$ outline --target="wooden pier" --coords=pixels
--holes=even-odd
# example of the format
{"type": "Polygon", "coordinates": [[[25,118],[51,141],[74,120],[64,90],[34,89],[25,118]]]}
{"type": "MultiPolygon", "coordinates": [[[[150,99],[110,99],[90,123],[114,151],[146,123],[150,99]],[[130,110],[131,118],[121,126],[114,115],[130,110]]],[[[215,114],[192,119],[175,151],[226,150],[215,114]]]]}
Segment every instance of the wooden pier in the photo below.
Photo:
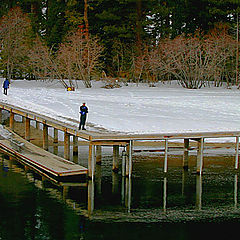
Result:
{"type": "Polygon", "coordinates": [[[159,140],[164,141],[164,149],[165,153],[164,164],[164,172],[167,172],[168,165],[169,143],[172,140],[180,139],[184,141],[183,156],[183,167],[188,168],[188,157],[190,149],[189,146],[190,141],[195,141],[197,144],[197,162],[196,170],[198,174],[202,175],[204,150],[204,140],[210,138],[223,138],[230,137],[235,138],[235,147],[236,151],[235,158],[235,169],[238,169],[239,161],[239,141],[240,131],[198,132],[174,133],[148,134],[129,134],[115,133],[104,131],[78,131],[78,123],[73,119],[63,119],[62,121],[33,112],[27,109],[20,108],[6,103],[0,103],[0,119],[2,119],[1,115],[3,110],[10,112],[9,126],[10,130],[14,130],[14,115],[21,115],[25,120],[25,139],[30,142],[30,121],[35,121],[43,125],[43,149],[48,150],[48,128],[52,127],[54,130],[54,142],[58,142],[58,131],[64,131],[64,158],[68,160],[70,159],[70,136],[73,136],[73,153],[76,154],[78,150],[78,138],[88,141],[89,145],[88,168],[88,175],[93,181],[95,173],[95,164],[101,162],[101,146],[113,146],[113,165],[112,167],[113,171],[117,172],[119,168],[119,148],[123,146],[122,157],[122,175],[125,176],[131,177],[133,167],[132,162],[133,146],[136,141],[154,141],[159,140]]]}

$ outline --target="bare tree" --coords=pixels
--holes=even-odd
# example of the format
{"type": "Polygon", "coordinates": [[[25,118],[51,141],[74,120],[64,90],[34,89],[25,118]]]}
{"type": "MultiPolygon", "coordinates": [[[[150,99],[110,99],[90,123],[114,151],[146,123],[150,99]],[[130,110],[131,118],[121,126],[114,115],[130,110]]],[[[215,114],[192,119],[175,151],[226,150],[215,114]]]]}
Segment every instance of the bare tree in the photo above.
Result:
{"type": "Polygon", "coordinates": [[[7,72],[7,76],[10,78],[14,70],[18,70],[22,69],[26,66],[25,63],[28,50],[28,45],[30,38],[31,25],[27,15],[23,13],[19,7],[11,9],[7,15],[2,17],[0,21],[0,33],[1,59],[1,63],[3,67],[7,72]]]}
{"type": "Polygon", "coordinates": [[[79,31],[73,31],[69,33],[64,43],[60,47],[57,59],[58,62],[61,66],[61,71],[64,76],[68,76],[72,79],[83,80],[85,85],[87,88],[91,87],[91,78],[97,70],[100,65],[99,57],[101,56],[102,48],[97,38],[93,38],[89,34],[88,37],[82,31],[78,30],[79,31]]]}
{"type": "Polygon", "coordinates": [[[61,82],[64,87],[67,88],[68,86],[67,81],[63,79],[63,76],[61,75],[61,71],[55,57],[54,53],[48,48],[46,44],[45,44],[41,41],[40,37],[37,37],[32,48],[31,49],[28,56],[29,58],[29,65],[31,68],[31,70],[35,76],[41,79],[49,79],[47,80],[57,79],[61,82]]]}
{"type": "Polygon", "coordinates": [[[172,75],[176,79],[177,79],[182,86],[186,88],[200,88],[206,84],[205,83],[213,79],[216,85],[223,81],[226,64],[230,57],[232,57],[234,53],[234,41],[227,33],[227,27],[219,25],[207,35],[203,36],[198,32],[193,36],[187,36],[181,35],[174,39],[167,39],[160,41],[158,45],[149,53],[149,68],[154,76],[162,76],[168,74],[172,75]]]}

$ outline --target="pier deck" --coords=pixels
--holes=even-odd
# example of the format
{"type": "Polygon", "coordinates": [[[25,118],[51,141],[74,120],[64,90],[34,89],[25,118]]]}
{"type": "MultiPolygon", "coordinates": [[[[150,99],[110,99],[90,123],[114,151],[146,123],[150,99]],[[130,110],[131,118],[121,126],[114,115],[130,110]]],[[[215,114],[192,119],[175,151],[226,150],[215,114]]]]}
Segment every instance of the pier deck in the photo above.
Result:
{"type": "MultiPolygon", "coordinates": [[[[58,131],[64,132],[64,159],[70,159],[70,136],[73,136],[73,153],[77,153],[78,145],[78,138],[86,140],[89,144],[88,167],[88,176],[93,179],[94,178],[95,166],[96,162],[101,163],[101,146],[109,145],[113,147],[113,171],[118,171],[119,167],[119,148],[120,146],[124,147],[122,158],[122,175],[131,177],[132,167],[132,157],[134,142],[139,141],[148,141],[163,140],[164,142],[165,155],[164,164],[164,172],[167,172],[168,154],[169,147],[168,146],[169,140],[180,139],[184,141],[183,156],[183,167],[188,168],[188,162],[189,142],[194,140],[197,144],[197,162],[196,171],[201,175],[203,166],[204,142],[206,138],[223,138],[230,137],[235,138],[235,149],[236,153],[235,158],[235,169],[238,169],[239,151],[239,143],[240,131],[228,131],[206,132],[199,132],[187,131],[189,132],[161,133],[138,134],[115,132],[111,132],[105,129],[99,129],[92,126],[91,130],[83,131],[78,131],[78,120],[67,118],[63,116],[57,116],[57,119],[49,116],[45,116],[42,114],[33,112],[33,111],[14,106],[8,103],[0,102],[0,110],[6,110],[10,113],[9,122],[9,128],[14,131],[14,115],[21,115],[25,120],[25,139],[30,141],[30,120],[36,121],[36,123],[41,123],[43,126],[43,149],[48,150],[48,127],[54,128],[54,140],[56,144],[58,141],[58,131]]],[[[41,152],[40,149],[35,152],[41,152]]]]}

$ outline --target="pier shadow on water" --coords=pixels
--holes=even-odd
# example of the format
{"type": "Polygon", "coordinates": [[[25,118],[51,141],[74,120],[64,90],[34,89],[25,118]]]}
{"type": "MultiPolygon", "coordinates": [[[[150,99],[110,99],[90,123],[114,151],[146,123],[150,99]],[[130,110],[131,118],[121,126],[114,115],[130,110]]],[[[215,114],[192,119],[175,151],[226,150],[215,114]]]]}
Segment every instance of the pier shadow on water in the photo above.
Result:
{"type": "MultiPolygon", "coordinates": [[[[195,156],[191,156],[188,171],[181,169],[181,156],[169,156],[169,167],[167,175],[163,173],[163,157],[156,154],[134,155],[133,175],[131,179],[121,177],[121,175],[111,172],[112,159],[109,154],[103,154],[102,166],[96,166],[96,177],[94,182],[63,182],[51,181],[31,171],[26,171],[23,166],[9,156],[1,155],[0,168],[0,240],[15,239],[48,239],[52,240],[95,239],[195,239],[210,238],[211,236],[215,239],[230,239],[237,234],[240,226],[239,189],[239,173],[233,170],[232,156],[226,156],[206,157],[204,172],[202,176],[195,174],[195,156]]],[[[83,152],[82,165],[86,164],[87,158],[83,152]]]]}

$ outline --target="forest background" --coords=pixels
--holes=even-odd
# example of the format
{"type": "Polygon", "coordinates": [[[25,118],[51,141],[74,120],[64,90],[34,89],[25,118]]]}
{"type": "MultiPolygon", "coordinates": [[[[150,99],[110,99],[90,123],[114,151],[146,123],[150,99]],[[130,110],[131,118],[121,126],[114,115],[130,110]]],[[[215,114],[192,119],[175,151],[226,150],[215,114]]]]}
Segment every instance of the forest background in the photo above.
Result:
{"type": "Polygon", "coordinates": [[[177,80],[184,88],[199,88],[209,85],[221,86],[225,81],[228,85],[239,85],[239,24],[240,4],[239,0],[19,0],[1,0],[0,13],[0,67],[2,76],[11,79],[25,78],[29,80],[35,79],[48,80],[58,79],[65,88],[77,88],[79,79],[83,81],[86,87],[91,87],[91,80],[105,80],[108,87],[118,87],[120,82],[126,83],[131,82],[148,82],[150,87],[159,81],[177,80]]]}

